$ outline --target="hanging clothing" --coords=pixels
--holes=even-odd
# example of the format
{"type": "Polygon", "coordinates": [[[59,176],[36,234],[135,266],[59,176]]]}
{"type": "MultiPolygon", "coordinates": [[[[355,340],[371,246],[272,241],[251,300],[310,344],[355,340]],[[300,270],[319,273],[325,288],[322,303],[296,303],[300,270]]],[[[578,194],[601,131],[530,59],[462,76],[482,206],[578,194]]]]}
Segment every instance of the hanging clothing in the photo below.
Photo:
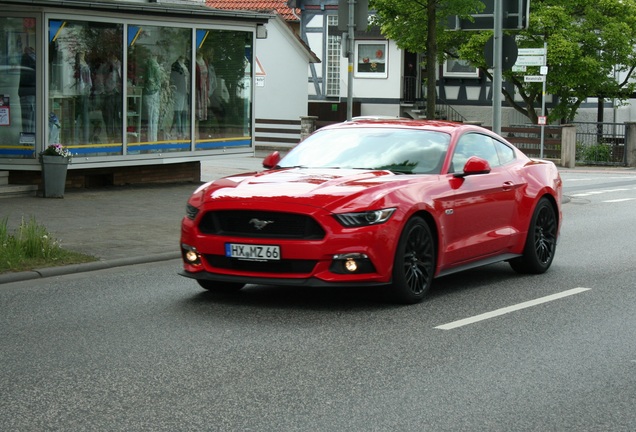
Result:
{"type": "Polygon", "coordinates": [[[81,61],[79,65],[78,76],[78,80],[77,85],[79,95],[90,95],[92,88],[92,84],[91,71],[89,65],[85,62],[81,61]]]}
{"type": "Polygon", "coordinates": [[[187,109],[188,101],[188,97],[190,89],[189,84],[189,73],[188,69],[184,63],[180,61],[177,61],[172,64],[170,80],[171,84],[174,88],[174,111],[183,111],[187,109]]]}
{"type": "Polygon", "coordinates": [[[207,62],[202,58],[197,58],[196,63],[196,112],[198,120],[207,120],[208,116],[207,115],[210,91],[209,72],[207,62]]]}
{"type": "Polygon", "coordinates": [[[156,59],[152,58],[148,60],[146,67],[146,74],[144,82],[144,94],[152,94],[156,93],[161,89],[162,81],[162,75],[161,68],[156,59]]]}

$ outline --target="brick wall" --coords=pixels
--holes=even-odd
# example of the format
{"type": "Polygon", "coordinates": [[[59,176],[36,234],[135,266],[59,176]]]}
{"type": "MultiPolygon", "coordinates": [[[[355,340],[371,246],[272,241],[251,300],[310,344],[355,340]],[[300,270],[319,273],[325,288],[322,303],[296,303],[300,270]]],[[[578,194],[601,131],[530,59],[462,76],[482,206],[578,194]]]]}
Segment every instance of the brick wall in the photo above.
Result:
{"type": "MultiPolygon", "coordinates": [[[[65,189],[100,188],[98,187],[144,184],[200,182],[200,161],[175,164],[134,166],[99,168],[93,169],[68,169],[65,189]]],[[[42,188],[41,171],[9,171],[9,184],[28,184],[37,185],[42,188]]]]}

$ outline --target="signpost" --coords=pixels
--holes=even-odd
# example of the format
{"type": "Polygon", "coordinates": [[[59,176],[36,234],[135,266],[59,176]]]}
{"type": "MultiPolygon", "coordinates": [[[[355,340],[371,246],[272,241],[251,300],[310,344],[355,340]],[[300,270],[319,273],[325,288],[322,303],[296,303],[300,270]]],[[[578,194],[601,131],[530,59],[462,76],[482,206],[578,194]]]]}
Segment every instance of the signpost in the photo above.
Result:
{"type": "Polygon", "coordinates": [[[501,132],[502,73],[503,69],[503,30],[517,30],[528,28],[529,16],[529,6],[530,0],[481,0],[485,7],[482,13],[471,15],[472,20],[463,19],[458,16],[451,16],[448,22],[448,28],[452,30],[494,30],[492,62],[493,72],[493,111],[492,130],[497,133],[501,132]]]}
{"type": "Polygon", "coordinates": [[[525,48],[519,49],[519,56],[517,57],[517,61],[513,69],[516,67],[523,67],[525,72],[525,66],[540,66],[540,75],[528,75],[524,76],[524,82],[540,82],[543,84],[542,89],[542,100],[541,115],[538,119],[538,123],[541,127],[540,156],[542,159],[544,155],[544,138],[545,132],[544,128],[547,122],[547,118],[545,114],[546,82],[546,78],[548,71],[548,67],[546,66],[547,50],[547,43],[544,42],[544,48],[525,48]]]}
{"type": "Polygon", "coordinates": [[[348,76],[347,101],[347,120],[351,120],[352,116],[353,98],[353,73],[355,49],[355,29],[361,30],[365,30],[368,24],[368,0],[339,0],[338,13],[338,26],[340,30],[346,31],[347,38],[348,76]]]}
{"type": "Polygon", "coordinates": [[[501,3],[501,19],[502,29],[509,30],[528,29],[529,13],[529,6],[530,0],[481,0],[485,7],[480,13],[471,15],[472,20],[453,16],[449,17],[448,24],[448,28],[452,30],[475,30],[479,31],[486,30],[492,30],[495,25],[495,16],[497,13],[497,3],[501,3]]]}

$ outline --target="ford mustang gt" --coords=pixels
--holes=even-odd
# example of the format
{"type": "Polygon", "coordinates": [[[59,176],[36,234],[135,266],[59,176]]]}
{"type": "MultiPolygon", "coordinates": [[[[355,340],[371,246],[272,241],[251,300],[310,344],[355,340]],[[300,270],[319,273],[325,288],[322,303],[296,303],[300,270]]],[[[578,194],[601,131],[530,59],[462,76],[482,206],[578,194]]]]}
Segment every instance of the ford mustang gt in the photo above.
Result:
{"type": "Polygon", "coordinates": [[[386,285],[395,302],[416,303],[424,298],[436,277],[505,260],[516,272],[540,274],[549,269],[554,257],[561,224],[562,180],[553,162],[529,158],[503,138],[480,126],[440,121],[360,118],[319,129],[282,157],[276,151],[263,160],[264,171],[229,176],[203,185],[188,199],[180,239],[183,262],[182,275],[196,280],[201,287],[211,290],[237,290],[248,284],[308,286],[365,286],[386,285]]]}

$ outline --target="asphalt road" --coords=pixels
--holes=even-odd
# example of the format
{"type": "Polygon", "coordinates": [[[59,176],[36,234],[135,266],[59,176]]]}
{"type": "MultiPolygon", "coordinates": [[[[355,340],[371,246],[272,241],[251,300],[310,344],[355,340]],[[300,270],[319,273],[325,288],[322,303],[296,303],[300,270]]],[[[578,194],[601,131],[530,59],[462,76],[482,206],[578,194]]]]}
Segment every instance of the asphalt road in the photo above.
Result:
{"type": "Polygon", "coordinates": [[[568,203],[564,205],[565,222],[553,267],[543,276],[518,276],[504,263],[437,280],[429,300],[406,308],[385,303],[381,290],[298,289],[278,287],[250,286],[236,295],[211,295],[177,274],[178,260],[7,284],[0,287],[0,393],[0,422],[3,430],[79,430],[336,431],[632,431],[636,429],[636,268],[636,178],[603,174],[564,174],[568,203]]]}

